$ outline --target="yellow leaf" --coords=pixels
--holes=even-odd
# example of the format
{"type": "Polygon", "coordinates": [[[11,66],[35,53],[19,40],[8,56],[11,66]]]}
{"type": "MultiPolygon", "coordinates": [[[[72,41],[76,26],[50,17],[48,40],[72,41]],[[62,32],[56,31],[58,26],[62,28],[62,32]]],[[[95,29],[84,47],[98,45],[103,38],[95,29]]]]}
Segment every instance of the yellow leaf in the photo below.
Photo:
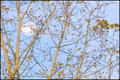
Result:
{"type": "Polygon", "coordinates": [[[82,48],[78,48],[77,51],[80,51],[81,49],[82,48]]]}

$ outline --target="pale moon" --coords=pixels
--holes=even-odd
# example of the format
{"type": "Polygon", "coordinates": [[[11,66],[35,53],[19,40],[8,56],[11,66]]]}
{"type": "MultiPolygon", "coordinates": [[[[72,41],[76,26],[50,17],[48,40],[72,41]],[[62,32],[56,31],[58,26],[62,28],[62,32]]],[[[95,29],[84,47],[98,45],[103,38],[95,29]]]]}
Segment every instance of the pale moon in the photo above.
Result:
{"type": "Polygon", "coordinates": [[[38,27],[35,25],[36,24],[32,22],[28,22],[23,24],[22,23],[21,30],[22,31],[24,35],[33,35],[34,34],[34,30],[38,27]]]}

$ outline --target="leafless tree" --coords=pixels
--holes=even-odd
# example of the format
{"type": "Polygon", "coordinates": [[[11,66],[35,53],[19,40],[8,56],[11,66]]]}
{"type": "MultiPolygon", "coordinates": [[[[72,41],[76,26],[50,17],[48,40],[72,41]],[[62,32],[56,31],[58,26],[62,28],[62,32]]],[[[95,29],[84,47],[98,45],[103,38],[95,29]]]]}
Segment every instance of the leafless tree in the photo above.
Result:
{"type": "Polygon", "coordinates": [[[81,0],[83,1],[1,1],[1,27],[0,31],[1,31],[0,35],[1,41],[1,78],[4,79],[41,79],[113,79],[114,74],[118,80],[119,76],[119,37],[118,39],[119,33],[119,24],[115,23],[111,23],[106,19],[107,15],[106,11],[106,7],[112,4],[117,4],[113,2],[101,1],[87,1],[81,0]],[[34,22],[37,28],[32,35],[24,35],[21,29],[22,25],[28,22],[34,22]]]}

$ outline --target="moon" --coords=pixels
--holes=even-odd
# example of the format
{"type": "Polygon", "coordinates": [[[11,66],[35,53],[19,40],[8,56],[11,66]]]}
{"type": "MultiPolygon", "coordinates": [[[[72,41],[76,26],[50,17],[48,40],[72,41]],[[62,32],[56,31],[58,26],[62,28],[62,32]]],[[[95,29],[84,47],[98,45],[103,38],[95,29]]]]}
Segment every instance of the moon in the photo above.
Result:
{"type": "Polygon", "coordinates": [[[28,23],[23,23],[21,27],[21,31],[22,31],[24,35],[29,35],[27,36],[32,35],[34,34],[34,30],[36,30],[37,26],[36,27],[35,23],[31,22],[26,22],[28,23]]]}

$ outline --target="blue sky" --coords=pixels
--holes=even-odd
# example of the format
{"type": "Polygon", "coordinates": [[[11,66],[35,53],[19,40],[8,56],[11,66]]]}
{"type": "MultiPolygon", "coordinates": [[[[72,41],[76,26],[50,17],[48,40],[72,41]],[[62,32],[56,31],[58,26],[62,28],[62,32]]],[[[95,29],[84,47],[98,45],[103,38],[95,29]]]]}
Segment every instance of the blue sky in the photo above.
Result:
{"type": "MultiPolygon", "coordinates": [[[[45,65],[48,70],[47,72],[49,75],[49,73],[51,66],[51,62],[49,62],[49,60],[51,56],[47,56],[48,59],[46,59],[44,60],[43,56],[50,54],[51,54],[53,58],[56,51],[55,44],[53,42],[50,36],[51,35],[42,34],[39,38],[40,42],[38,42],[38,39],[36,43],[35,42],[35,47],[37,47],[44,51],[45,52],[43,52],[39,50],[34,48],[35,52],[34,55],[37,59],[38,61],[44,65],[45,65]],[[54,47],[50,50],[52,51],[49,53],[50,49],[50,47],[54,47]],[[41,44],[42,45],[37,45],[37,44],[41,44]]],[[[81,48],[82,51],[83,47],[83,44],[81,42],[85,40],[83,39],[81,40],[80,40],[79,44],[72,45],[62,48],[61,50],[63,49],[64,50],[67,52],[71,50],[72,51],[68,54],[65,54],[67,53],[61,51],[59,55],[57,62],[62,62],[63,64],[67,64],[65,63],[64,63],[69,54],[72,55],[76,56],[79,55],[80,52],[76,52],[76,45],[77,47],[77,48],[81,48]],[[70,50],[67,50],[68,49],[70,50]],[[74,54],[75,53],[77,54],[74,54]]],[[[106,13],[108,16],[104,18],[108,20],[108,22],[113,23],[119,23],[119,7],[118,0],[117,2],[116,0],[117,4],[112,4],[105,8],[106,12],[106,13]]],[[[72,42],[71,40],[73,36],[74,38],[74,40],[73,41],[81,37],[81,36],[71,35],[71,37],[68,33],[67,37],[70,41],[69,42],[65,40],[64,39],[62,45],[64,45],[64,41],[66,43],[70,43],[72,42]]],[[[22,39],[26,39],[25,41],[26,43],[30,43],[30,42],[32,38],[32,36],[25,36],[22,32],[21,34],[21,41],[22,39]]],[[[5,24],[6,29],[10,30],[17,29],[16,26],[16,24],[13,24],[11,27],[9,24],[5,24]]],[[[8,37],[15,39],[14,40],[12,43],[12,44],[14,48],[14,50],[16,46],[15,46],[17,35],[16,37],[16,32],[12,35],[8,37]]],[[[51,32],[56,33],[58,32],[53,30],[55,29],[54,28],[58,29],[59,30],[63,29],[61,28],[59,24],[58,27],[52,27],[52,25],[50,26],[51,28],[51,32]]],[[[10,18],[12,16],[16,16],[16,11],[14,12],[11,11],[10,14],[8,11],[8,14],[3,14],[6,15],[5,18],[7,15],[7,19],[9,14],[10,18]]],[[[94,48],[98,45],[97,43],[99,42],[95,41],[94,41],[93,45],[94,45],[93,47],[89,47],[88,51],[94,48]]],[[[37,71],[39,67],[37,64],[31,71],[30,73],[32,73],[32,71],[37,72],[37,71]]],[[[38,15],[42,15],[45,13],[38,11],[35,10],[35,14],[38,15]]],[[[21,48],[20,52],[22,52],[22,49],[26,47],[26,46],[28,46],[23,43],[21,43],[21,48]]],[[[55,40],[57,44],[59,40],[59,38],[57,38],[61,36],[57,36],[53,38],[55,39],[53,40],[55,40]]],[[[115,40],[119,40],[118,37],[118,33],[116,33],[114,38],[115,40]]],[[[113,32],[112,29],[109,33],[108,37],[111,36],[113,36],[113,32]]],[[[50,23],[57,24],[56,20],[52,19],[50,23]]],[[[119,77],[118,76],[118,74],[112,74],[113,78],[119,77]]],[[[76,16],[72,18],[73,21],[77,21],[75,20],[79,17],[77,16],[76,16]]],[[[71,62],[68,63],[74,63],[76,60],[74,56],[73,59],[71,62]]],[[[74,12],[79,14],[79,12],[76,7],[74,12]]],[[[22,7],[21,11],[22,10],[26,9],[25,4],[24,8],[22,5],[22,7]]],[[[15,10],[15,4],[14,4],[12,9],[15,10]]],[[[9,1],[6,1],[6,5],[8,5],[9,1]]],[[[37,6],[33,3],[32,7],[33,7],[37,6]]],[[[85,28],[83,28],[84,29],[83,31],[81,30],[83,33],[84,35],[84,32],[85,28]]],[[[29,76],[31,75],[27,76],[25,77],[27,78],[31,77],[29,76]]],[[[34,76],[33,78],[40,78],[35,76],[34,76]]],[[[31,66],[34,65],[34,61],[32,65],[31,63],[31,66]]],[[[109,47],[109,43],[108,41],[108,45],[109,47]]],[[[96,56],[98,55],[100,54],[96,54],[96,56]]],[[[57,11],[59,12],[62,10],[57,11]]],[[[48,11],[47,8],[46,11],[48,11]]],[[[118,49],[118,44],[117,47],[118,49]]],[[[85,69],[84,67],[83,70],[85,69]]],[[[93,2],[92,0],[91,2],[93,2]]],[[[73,6],[75,6],[74,4],[73,6]]],[[[83,15],[85,15],[84,13],[83,15]]],[[[111,44],[110,46],[112,46],[111,44]]],[[[103,53],[105,53],[104,51],[103,53]]],[[[1,57],[3,57],[2,55],[1,57]]],[[[105,70],[107,70],[106,68],[105,70]]],[[[47,34],[47,31],[46,32],[47,34]]],[[[72,32],[71,33],[72,35],[72,32]]],[[[116,41],[115,42],[116,44],[116,41]]],[[[94,69],[93,70],[94,72],[94,69]]]]}
{"type": "Polygon", "coordinates": [[[107,7],[106,10],[107,16],[108,14],[107,20],[111,23],[119,23],[119,1],[117,1],[117,4],[112,4],[107,7]]]}

